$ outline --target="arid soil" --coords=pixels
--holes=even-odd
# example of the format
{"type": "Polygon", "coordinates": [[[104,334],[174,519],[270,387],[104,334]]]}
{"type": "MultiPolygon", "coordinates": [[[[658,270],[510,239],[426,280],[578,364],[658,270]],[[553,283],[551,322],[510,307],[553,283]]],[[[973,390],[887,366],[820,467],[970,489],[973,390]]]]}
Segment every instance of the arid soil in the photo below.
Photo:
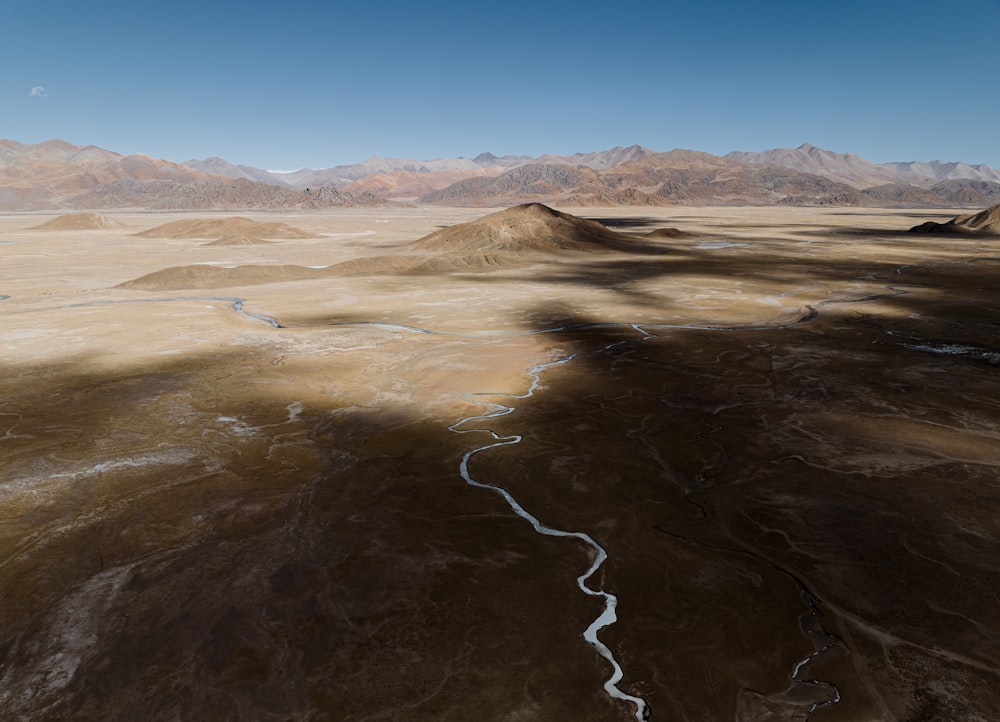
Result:
{"type": "MultiPolygon", "coordinates": [[[[537,533],[500,494],[465,483],[460,465],[478,482],[503,489],[546,527],[589,535],[609,554],[590,584],[618,596],[617,621],[599,633],[623,670],[622,692],[644,699],[653,720],[994,720],[1000,705],[1000,284],[1000,238],[908,234],[921,221],[947,221],[955,212],[777,208],[560,208],[633,239],[595,252],[586,244],[558,245],[547,222],[531,221],[532,244],[494,247],[433,233],[497,210],[416,207],[243,214],[313,236],[219,246],[198,238],[136,236],[167,222],[224,219],[233,214],[104,213],[118,225],[95,230],[35,230],[58,214],[0,215],[0,710],[16,720],[635,720],[636,707],[604,691],[613,668],[582,637],[605,604],[576,585],[595,557],[581,540],[537,533]]],[[[519,224],[504,218],[481,237],[492,243],[519,224]]]]}

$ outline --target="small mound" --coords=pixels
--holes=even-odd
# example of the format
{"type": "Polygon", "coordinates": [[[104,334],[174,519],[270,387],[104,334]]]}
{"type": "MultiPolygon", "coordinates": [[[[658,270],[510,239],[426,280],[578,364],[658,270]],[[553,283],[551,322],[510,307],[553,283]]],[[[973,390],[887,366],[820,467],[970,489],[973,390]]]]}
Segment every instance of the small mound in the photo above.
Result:
{"type": "Polygon", "coordinates": [[[241,233],[232,233],[223,236],[213,241],[201,244],[207,246],[224,246],[247,245],[269,244],[271,241],[241,233]]]}
{"type": "Polygon", "coordinates": [[[196,264],[186,266],[166,268],[120,284],[115,287],[126,289],[160,291],[187,289],[208,289],[302,280],[324,275],[322,270],[293,265],[268,266],[250,265],[231,268],[210,265],[196,264]]]}
{"type": "Polygon", "coordinates": [[[1000,204],[978,213],[959,216],[944,223],[929,221],[911,228],[909,232],[924,233],[940,233],[966,235],[1000,235],[1000,204]]]}
{"type": "Polygon", "coordinates": [[[241,237],[251,239],[275,239],[296,239],[315,238],[315,235],[283,223],[255,221],[244,217],[230,217],[218,219],[194,219],[177,221],[161,225],[151,229],[134,234],[137,237],[147,237],[173,239],[209,239],[222,240],[229,237],[241,237]]]}
{"type": "Polygon", "coordinates": [[[122,227],[122,224],[106,216],[95,213],[78,213],[74,214],[65,214],[34,227],[29,230],[49,230],[53,231],[66,230],[95,230],[122,227]]]}
{"type": "Polygon", "coordinates": [[[971,229],[976,233],[991,234],[1000,234],[1000,205],[996,205],[988,209],[975,214],[960,216],[954,219],[955,224],[971,229]]]}
{"type": "Polygon", "coordinates": [[[542,204],[535,203],[518,206],[487,215],[474,221],[453,226],[430,234],[408,245],[408,249],[427,252],[459,252],[487,257],[498,252],[528,252],[561,253],[568,251],[596,252],[605,251],[641,252],[645,249],[633,238],[616,232],[599,223],[554,210],[542,204]]]}
{"type": "Polygon", "coordinates": [[[694,238],[698,235],[691,233],[682,231],[676,228],[670,227],[665,228],[657,229],[643,235],[644,238],[658,239],[692,238],[694,238]]]}

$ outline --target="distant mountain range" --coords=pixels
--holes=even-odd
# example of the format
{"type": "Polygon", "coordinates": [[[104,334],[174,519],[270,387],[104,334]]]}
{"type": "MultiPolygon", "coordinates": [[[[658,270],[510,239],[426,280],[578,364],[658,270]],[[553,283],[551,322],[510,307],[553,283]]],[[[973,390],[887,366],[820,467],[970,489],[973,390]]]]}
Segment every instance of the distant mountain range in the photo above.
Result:
{"type": "Polygon", "coordinates": [[[496,156],[490,153],[483,153],[473,158],[438,159],[428,161],[372,157],[360,163],[321,169],[302,169],[288,172],[263,170],[247,166],[231,164],[220,158],[187,161],[182,165],[200,171],[301,189],[322,186],[341,188],[362,180],[369,180],[368,185],[384,186],[371,183],[370,179],[377,178],[396,196],[424,192],[464,178],[497,175],[509,169],[531,164],[543,163],[581,165],[597,169],[605,169],[655,153],[638,145],[625,148],[618,147],[607,151],[566,156],[546,155],[536,158],[525,156],[496,156]],[[438,179],[446,179],[447,183],[442,184],[438,179]]]}
{"type": "Polygon", "coordinates": [[[810,145],[752,153],[734,152],[722,157],[685,149],[659,153],[637,145],[568,156],[496,156],[487,152],[472,158],[428,160],[370,158],[362,163],[289,172],[269,171],[212,158],[179,164],[142,155],[127,156],[92,146],[81,147],[59,140],[30,145],[0,139],[0,210],[135,208],[176,209],[324,208],[406,202],[460,205],[508,205],[533,201],[570,206],[599,205],[825,205],[891,207],[984,207],[1000,203],[1000,171],[988,166],[934,161],[876,164],[853,154],[828,151],[810,145]]]}
{"type": "Polygon", "coordinates": [[[332,207],[376,204],[383,199],[366,193],[343,193],[333,188],[319,188],[309,192],[288,187],[209,172],[139,154],[127,156],[93,146],[81,147],[57,139],[31,145],[0,139],[0,210],[140,208],[161,209],[332,207]]]}
{"type": "Polygon", "coordinates": [[[851,153],[837,153],[821,149],[807,143],[793,149],[775,149],[757,153],[739,152],[728,153],[727,157],[760,165],[775,165],[832,178],[861,189],[887,183],[907,183],[923,187],[929,187],[938,182],[948,180],[977,180],[991,182],[1000,182],[1000,171],[985,165],[970,165],[956,162],[944,163],[935,160],[929,163],[913,162],[897,162],[882,164],[875,164],[851,153]]]}

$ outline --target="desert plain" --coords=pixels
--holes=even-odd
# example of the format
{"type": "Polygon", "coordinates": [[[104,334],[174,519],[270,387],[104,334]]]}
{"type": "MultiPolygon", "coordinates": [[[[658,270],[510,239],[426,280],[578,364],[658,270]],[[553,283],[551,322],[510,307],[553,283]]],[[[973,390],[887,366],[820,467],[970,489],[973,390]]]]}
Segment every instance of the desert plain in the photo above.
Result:
{"type": "Polygon", "coordinates": [[[906,228],[956,215],[942,210],[692,207],[567,209],[570,220],[534,206],[492,220],[494,236],[468,224],[498,209],[417,207],[296,212],[198,213],[107,212],[95,228],[45,212],[0,215],[0,710],[16,720],[802,720],[996,720],[1000,701],[1000,238],[912,235],[906,228]],[[616,621],[597,632],[622,670],[619,699],[604,688],[614,668],[583,635],[607,605],[577,583],[599,555],[578,537],[539,533],[498,488],[546,528],[589,535],[608,555],[586,584],[617,597],[616,621]],[[597,220],[607,235],[575,219],[597,220]]]}

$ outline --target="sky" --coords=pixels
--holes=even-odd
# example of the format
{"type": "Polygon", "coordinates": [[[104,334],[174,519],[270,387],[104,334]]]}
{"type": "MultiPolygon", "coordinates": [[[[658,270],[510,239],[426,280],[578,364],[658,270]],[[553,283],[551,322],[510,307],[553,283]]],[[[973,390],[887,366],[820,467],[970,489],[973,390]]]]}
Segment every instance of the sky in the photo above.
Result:
{"type": "Polygon", "coordinates": [[[218,156],[235,163],[284,170],[358,162],[372,155],[424,159],[493,154],[569,154],[637,144],[659,151],[684,148],[719,154],[812,144],[834,151],[856,153],[874,162],[944,160],[1000,166],[1000,0],[856,0],[797,2],[672,0],[438,2],[267,2],[216,0],[91,0],[0,0],[0,137],[31,144],[52,138],[177,161],[218,156]]]}

